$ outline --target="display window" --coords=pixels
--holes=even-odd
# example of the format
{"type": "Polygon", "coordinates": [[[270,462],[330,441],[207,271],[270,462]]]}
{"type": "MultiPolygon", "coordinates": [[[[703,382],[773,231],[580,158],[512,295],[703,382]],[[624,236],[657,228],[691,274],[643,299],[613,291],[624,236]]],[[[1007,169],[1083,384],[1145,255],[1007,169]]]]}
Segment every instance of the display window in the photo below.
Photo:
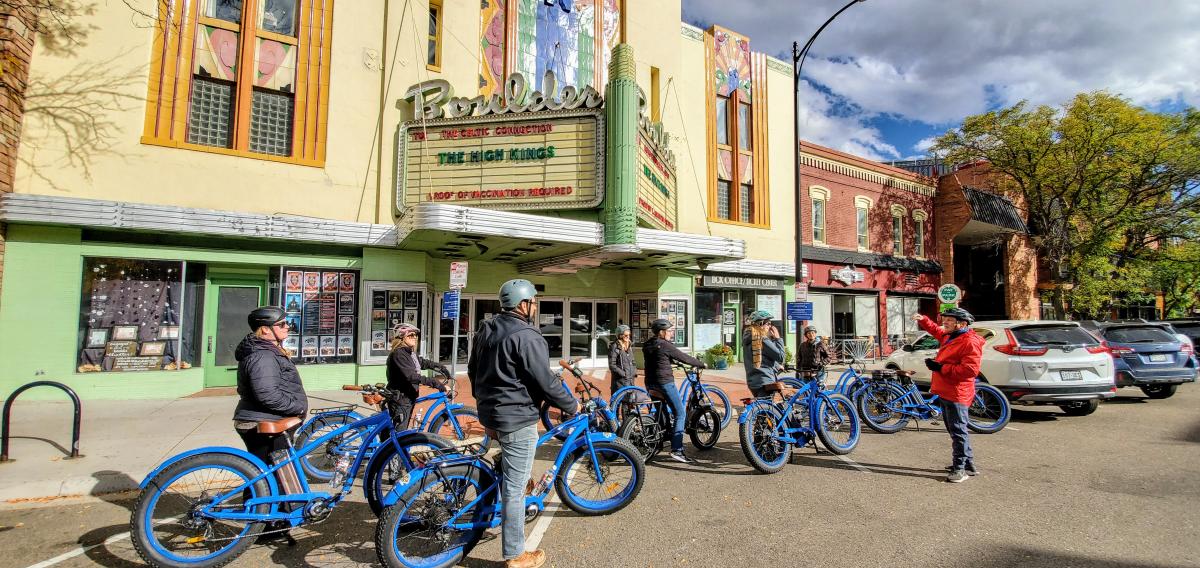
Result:
{"type": "Polygon", "coordinates": [[[271,278],[272,302],[285,310],[289,327],[289,334],[283,345],[296,364],[354,363],[359,350],[357,340],[359,307],[358,288],[359,271],[296,267],[282,267],[277,271],[272,271],[271,278]]]}
{"type": "Polygon", "coordinates": [[[109,258],[85,258],[82,283],[77,369],[80,373],[167,370],[187,369],[196,365],[199,354],[196,344],[200,326],[205,268],[202,264],[173,261],[109,258]]]}
{"type": "MultiPolygon", "coordinates": [[[[367,301],[363,307],[360,345],[361,349],[360,363],[365,364],[384,364],[391,351],[394,329],[402,323],[408,323],[426,331],[428,294],[425,285],[394,282],[369,281],[364,283],[363,294],[367,301]]],[[[428,333],[422,333],[419,349],[420,355],[426,356],[428,352],[428,333]]]]}

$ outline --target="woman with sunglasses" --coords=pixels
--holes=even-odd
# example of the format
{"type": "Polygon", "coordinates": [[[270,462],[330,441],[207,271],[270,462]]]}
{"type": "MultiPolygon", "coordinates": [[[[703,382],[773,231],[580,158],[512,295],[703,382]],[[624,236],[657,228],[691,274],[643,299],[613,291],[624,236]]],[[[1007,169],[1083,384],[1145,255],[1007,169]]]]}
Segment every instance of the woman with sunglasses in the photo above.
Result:
{"type": "MultiPolygon", "coordinates": [[[[289,333],[285,312],[279,307],[265,306],[252,310],[247,319],[251,331],[236,348],[234,355],[238,362],[237,379],[237,390],[240,398],[233,417],[235,430],[246,445],[247,451],[269,465],[273,462],[271,454],[278,451],[285,451],[295,427],[284,436],[258,433],[258,422],[279,420],[289,417],[298,417],[302,420],[308,409],[307,395],[291,356],[282,346],[289,333]]],[[[290,538],[283,530],[287,525],[272,523],[268,528],[269,533],[259,539],[290,538]]]]}
{"type": "Polygon", "coordinates": [[[406,429],[414,402],[419,396],[419,386],[424,385],[445,392],[446,388],[442,383],[421,373],[422,370],[430,369],[435,370],[447,377],[452,377],[448,368],[431,360],[417,356],[421,332],[417,327],[406,323],[402,323],[393,328],[392,350],[387,362],[387,387],[397,393],[396,399],[388,407],[392,414],[394,424],[400,429],[406,429]]]}

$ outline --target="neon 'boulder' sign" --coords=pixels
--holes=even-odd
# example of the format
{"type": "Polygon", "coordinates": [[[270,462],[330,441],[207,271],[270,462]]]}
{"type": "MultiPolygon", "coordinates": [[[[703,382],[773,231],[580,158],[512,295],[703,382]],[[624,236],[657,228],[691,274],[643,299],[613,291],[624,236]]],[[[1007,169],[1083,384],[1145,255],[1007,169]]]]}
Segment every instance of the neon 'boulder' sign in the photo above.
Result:
{"type": "Polygon", "coordinates": [[[562,88],[560,98],[553,94],[558,92],[556,76],[548,69],[543,76],[540,90],[535,90],[529,93],[525,78],[521,73],[511,73],[505,82],[502,96],[499,92],[488,97],[482,95],[474,97],[454,97],[451,83],[442,79],[429,80],[413,85],[407,91],[403,99],[414,105],[414,118],[430,120],[446,117],[455,118],[470,116],[477,113],[481,116],[549,110],[572,110],[582,108],[599,108],[604,103],[601,94],[591,86],[585,86],[581,89],[569,85],[562,88]]]}

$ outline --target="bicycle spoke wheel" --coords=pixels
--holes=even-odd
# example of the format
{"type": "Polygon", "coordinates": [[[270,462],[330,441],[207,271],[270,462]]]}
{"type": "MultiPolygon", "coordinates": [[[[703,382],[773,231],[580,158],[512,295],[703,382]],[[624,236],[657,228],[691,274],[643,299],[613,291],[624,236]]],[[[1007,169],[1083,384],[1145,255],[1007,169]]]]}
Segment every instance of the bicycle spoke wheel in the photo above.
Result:
{"type": "Polygon", "coordinates": [[[644,461],[648,461],[660,451],[664,442],[662,432],[655,420],[650,416],[634,414],[627,417],[618,431],[618,436],[627,441],[640,453],[644,461]]]}
{"type": "Polygon", "coordinates": [[[993,386],[979,383],[976,387],[976,394],[969,408],[968,427],[973,431],[979,433],[994,433],[1004,429],[1010,418],[1010,406],[1004,394],[993,386]]]}
{"type": "Polygon", "coordinates": [[[486,447],[490,441],[475,409],[467,407],[461,407],[450,411],[450,421],[444,412],[432,421],[427,431],[462,444],[469,443],[479,443],[486,447]]]}
{"type": "Polygon", "coordinates": [[[721,429],[727,427],[736,414],[726,393],[718,387],[708,384],[704,384],[704,396],[719,416],[721,420],[721,429]]]}
{"type": "MultiPolygon", "coordinates": [[[[139,496],[131,521],[131,531],[135,548],[146,562],[160,566],[220,566],[232,560],[244,552],[263,528],[262,524],[214,519],[203,511],[207,508],[230,512],[244,512],[244,500],[270,494],[268,483],[261,479],[244,491],[240,491],[217,503],[218,498],[239,488],[258,475],[258,468],[243,458],[227,454],[201,454],[178,462],[159,473],[139,496]]],[[[255,512],[266,513],[269,507],[261,504],[255,512]]]]}
{"type": "Polygon", "coordinates": [[[719,414],[712,408],[703,408],[692,412],[688,422],[687,431],[692,442],[698,449],[705,450],[713,448],[719,439],[721,432],[721,423],[719,414]]]}
{"type": "Polygon", "coordinates": [[[860,433],[859,418],[853,405],[848,398],[842,395],[835,394],[821,399],[818,404],[816,427],[818,437],[830,452],[840,455],[850,453],[857,445],[860,433]]]}
{"type": "Polygon", "coordinates": [[[424,432],[409,431],[399,434],[398,444],[403,452],[398,452],[396,445],[390,439],[380,446],[366,468],[363,480],[363,489],[369,505],[375,515],[379,516],[383,512],[382,500],[397,484],[407,483],[411,462],[408,456],[415,452],[433,449],[448,449],[454,447],[453,443],[443,437],[424,432]]]}
{"type": "Polygon", "coordinates": [[[909,420],[908,416],[898,410],[903,405],[906,393],[898,387],[885,383],[871,383],[862,389],[857,404],[860,417],[867,426],[878,433],[895,433],[903,429],[909,420]]]}
{"type": "Polygon", "coordinates": [[[409,490],[396,505],[386,509],[377,526],[376,537],[377,554],[381,563],[388,567],[429,568],[454,566],[478,543],[484,530],[482,526],[463,528],[450,527],[451,521],[461,524],[486,523],[491,520],[496,493],[495,480],[484,470],[473,464],[445,467],[439,473],[431,472],[425,481],[409,490]]]}
{"type": "Polygon", "coordinates": [[[739,436],[743,453],[752,466],[764,473],[774,473],[780,471],[790,458],[792,449],[790,444],[780,440],[777,435],[781,420],[780,410],[773,405],[758,403],[744,409],[745,416],[739,426],[739,436]]]}
{"type": "Polygon", "coordinates": [[[640,491],[644,477],[644,467],[639,451],[622,439],[593,443],[595,462],[586,446],[578,448],[565,462],[556,479],[556,489],[563,502],[575,512],[585,515],[595,515],[616,512],[634,500],[640,491]]]}
{"type": "MultiPolygon", "coordinates": [[[[362,431],[360,430],[350,430],[332,439],[299,458],[299,462],[310,480],[324,482],[331,479],[336,462],[342,453],[355,454],[363,441],[358,439],[339,448],[343,440],[348,440],[362,431]]],[[[301,449],[311,442],[359,419],[346,414],[337,414],[326,416],[317,416],[298,430],[294,442],[294,448],[301,449]]]]}

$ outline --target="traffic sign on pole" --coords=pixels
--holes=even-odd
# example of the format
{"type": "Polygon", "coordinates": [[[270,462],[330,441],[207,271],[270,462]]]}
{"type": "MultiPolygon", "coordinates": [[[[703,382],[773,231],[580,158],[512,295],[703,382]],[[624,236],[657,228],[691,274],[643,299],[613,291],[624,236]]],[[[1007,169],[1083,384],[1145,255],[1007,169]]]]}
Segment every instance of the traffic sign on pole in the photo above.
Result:
{"type": "Polygon", "coordinates": [[[441,319],[455,319],[459,318],[460,292],[457,290],[444,291],[442,300],[441,319]]]}
{"type": "Polygon", "coordinates": [[[467,261],[456,261],[451,263],[450,268],[450,277],[449,288],[456,290],[465,288],[467,283],[468,265],[467,261]]]}
{"type": "Polygon", "coordinates": [[[808,302],[808,285],[802,282],[798,282],[794,284],[795,294],[795,301],[800,302],[808,302]]]}
{"type": "Polygon", "coordinates": [[[786,311],[788,320],[805,321],[809,321],[813,319],[813,302],[788,302],[786,311]]]}
{"type": "Polygon", "coordinates": [[[953,284],[945,284],[938,289],[938,297],[941,302],[946,304],[957,303],[962,299],[962,292],[960,288],[953,284]]]}

